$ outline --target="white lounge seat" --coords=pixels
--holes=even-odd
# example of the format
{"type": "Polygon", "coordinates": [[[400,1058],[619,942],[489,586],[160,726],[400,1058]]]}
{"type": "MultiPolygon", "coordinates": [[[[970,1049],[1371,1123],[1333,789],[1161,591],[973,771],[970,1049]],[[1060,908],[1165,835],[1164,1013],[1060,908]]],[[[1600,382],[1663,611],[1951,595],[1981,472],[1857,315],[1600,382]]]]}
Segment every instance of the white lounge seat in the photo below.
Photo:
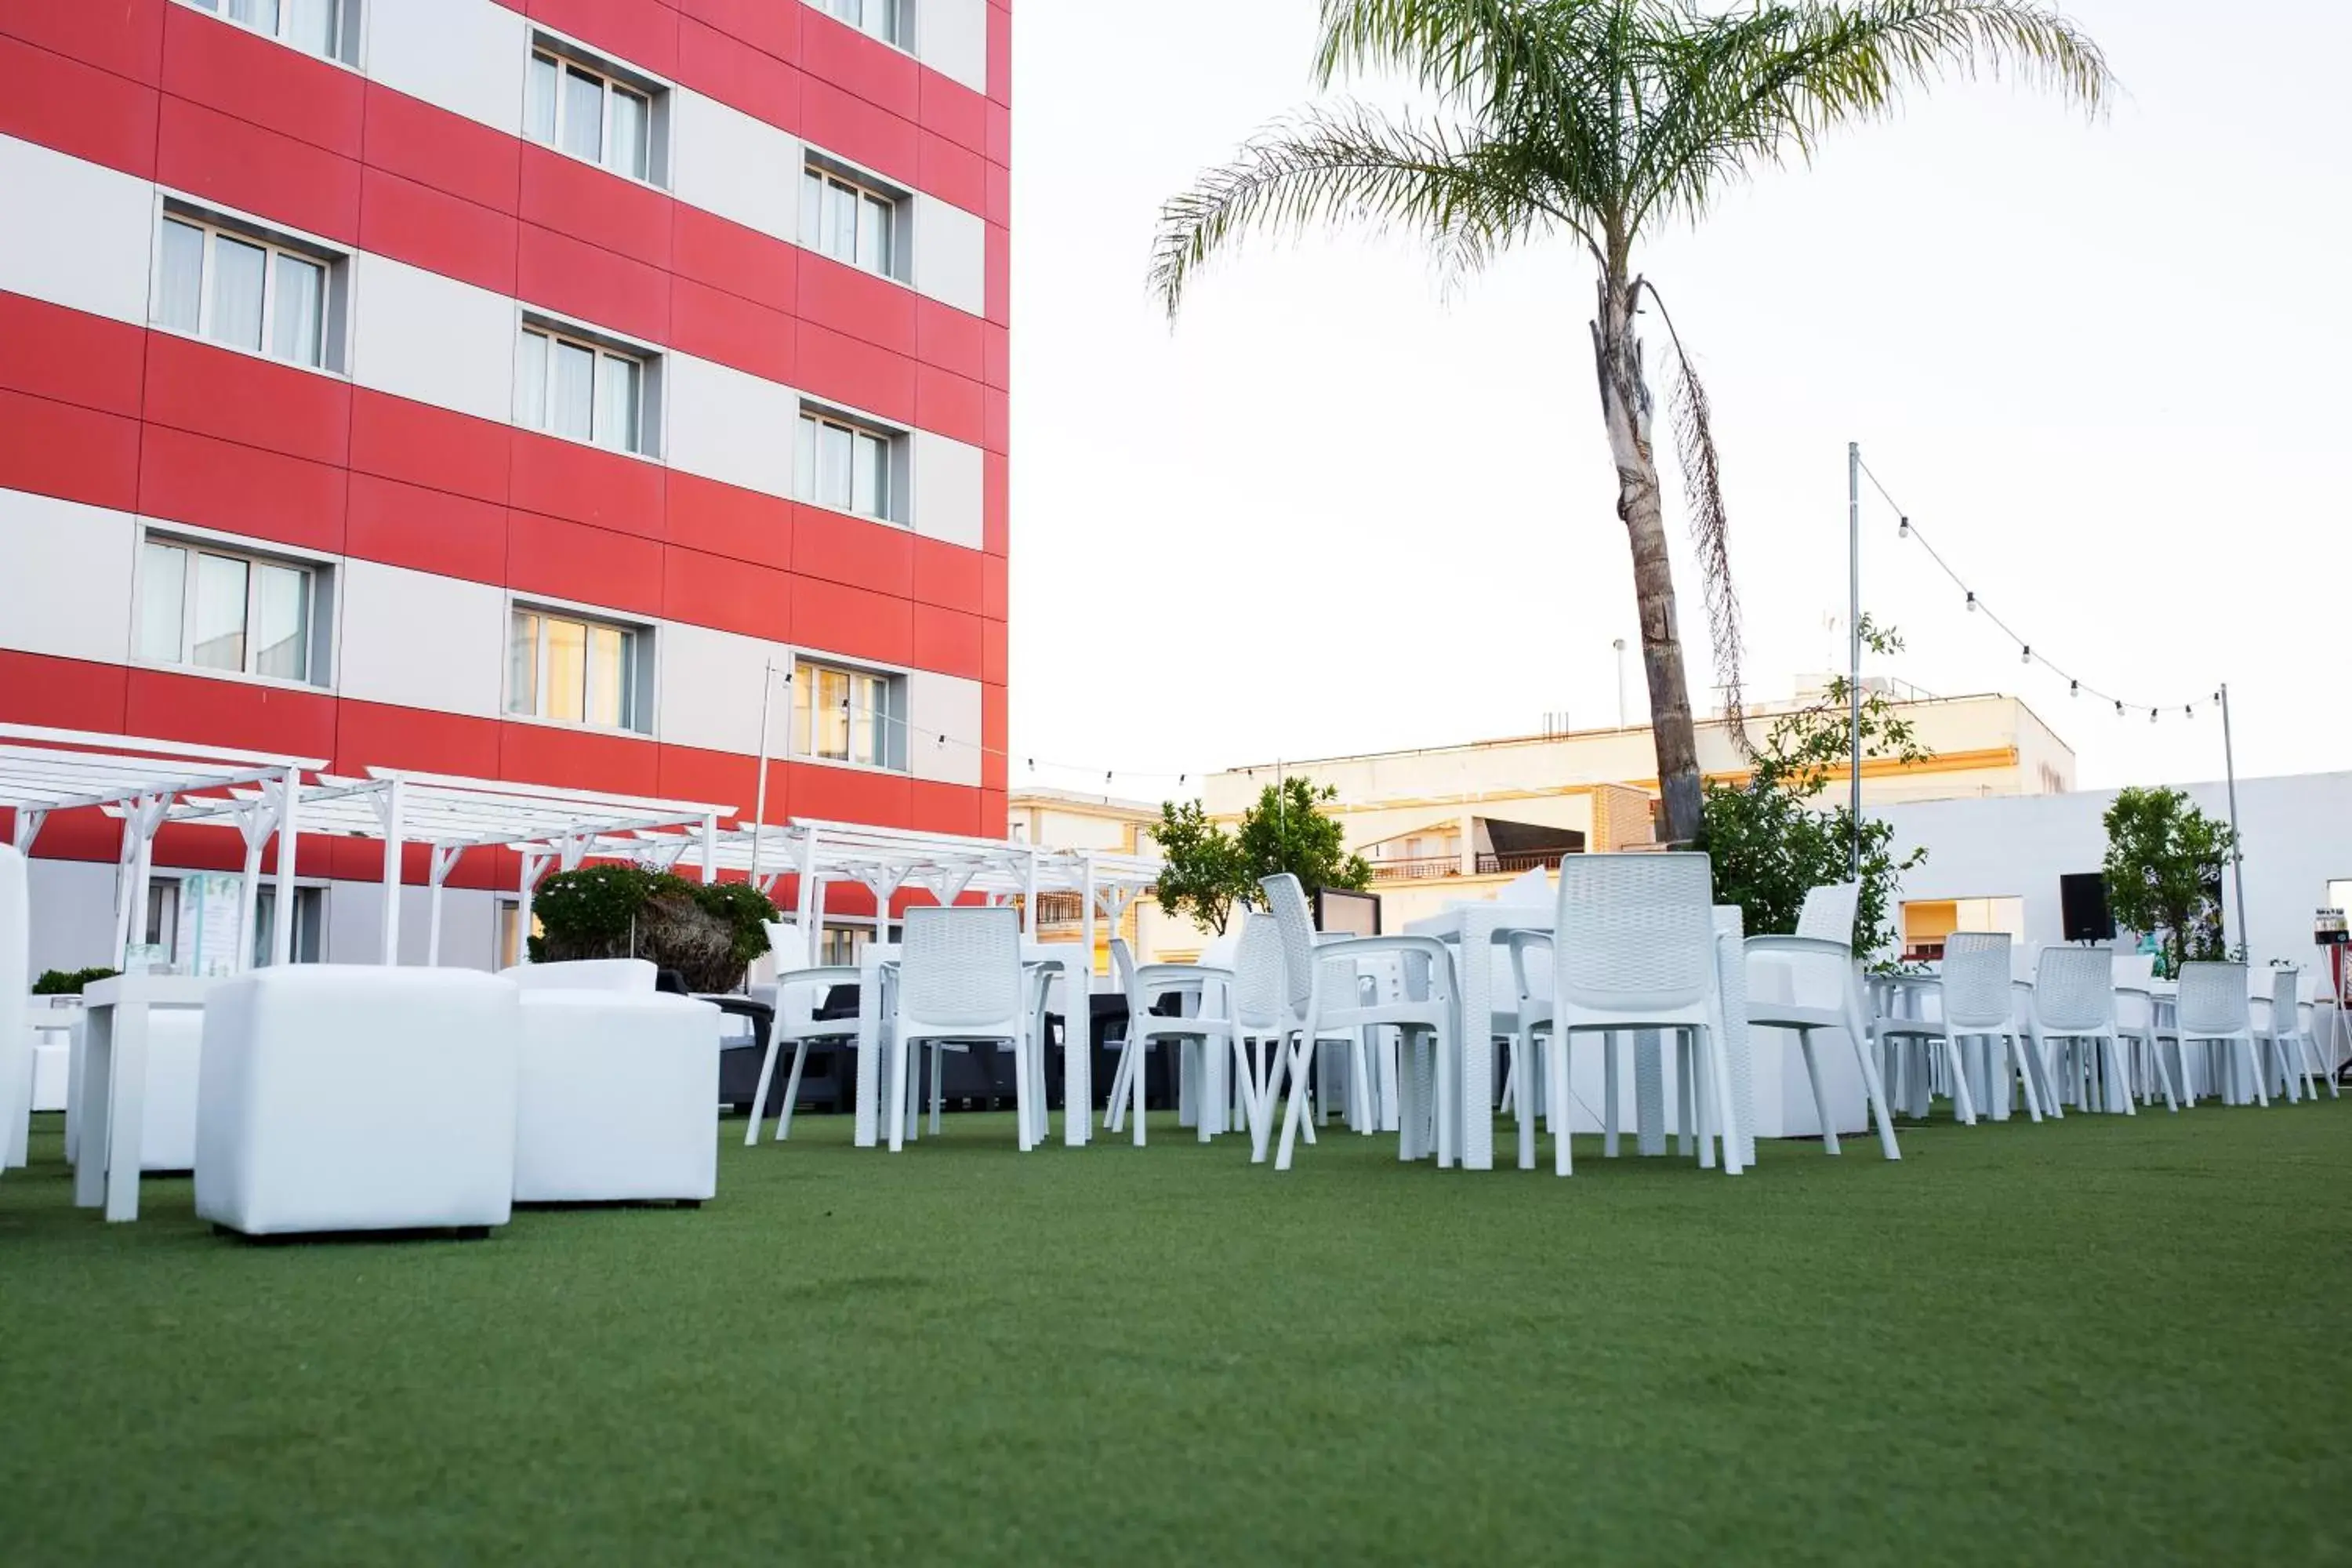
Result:
{"type": "Polygon", "coordinates": [[[222,983],[206,997],[194,1190],[198,1216],[248,1235],[436,1228],[483,1230],[509,1220],[514,1190],[517,1045],[520,1032],[520,993],[511,981],[478,972],[372,966],[292,965],[265,969],[222,983]]]}

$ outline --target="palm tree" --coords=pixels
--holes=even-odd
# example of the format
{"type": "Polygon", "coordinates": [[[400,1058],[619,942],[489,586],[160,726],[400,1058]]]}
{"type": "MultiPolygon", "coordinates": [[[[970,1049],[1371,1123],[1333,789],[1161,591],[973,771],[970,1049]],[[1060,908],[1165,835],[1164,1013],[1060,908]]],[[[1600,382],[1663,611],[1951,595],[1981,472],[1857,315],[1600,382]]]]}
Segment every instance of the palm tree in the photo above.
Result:
{"type": "Polygon", "coordinates": [[[1618,512],[1629,533],[1657,762],[1670,839],[1687,842],[1699,833],[1702,794],[1652,435],[1654,406],[1635,320],[1648,294],[1667,327],[1675,371],[1674,423],[1704,583],[1715,661],[1736,736],[1740,731],[1738,611],[1728,572],[1724,507],[1706,400],[1654,285],[1634,269],[1635,244],[1658,224],[1695,221],[1732,181],[1809,154],[1832,126],[1888,115],[1907,88],[1985,70],[2046,85],[2095,115],[2115,88],[2097,44],[2036,0],[1756,0],[1721,15],[1690,0],[1321,0],[1321,37],[1313,68],[1318,88],[1362,75],[1400,77],[1419,88],[1430,110],[1391,114],[1345,100],[1308,108],[1272,125],[1161,209],[1150,279],[1173,319],[1194,270],[1249,231],[1296,233],[1328,221],[1420,232],[1449,276],[1467,274],[1507,248],[1564,232],[1582,244],[1599,274],[1591,338],[1606,436],[1618,475],[1618,512]]]}

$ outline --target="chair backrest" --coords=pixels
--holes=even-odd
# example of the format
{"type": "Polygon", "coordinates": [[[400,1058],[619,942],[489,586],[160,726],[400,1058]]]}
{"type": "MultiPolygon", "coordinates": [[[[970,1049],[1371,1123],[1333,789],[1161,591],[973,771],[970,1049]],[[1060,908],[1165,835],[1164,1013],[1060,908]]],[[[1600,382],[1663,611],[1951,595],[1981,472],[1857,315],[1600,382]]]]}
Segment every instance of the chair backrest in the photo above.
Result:
{"type": "Polygon", "coordinates": [[[1283,1026],[1292,1015],[1286,1005],[1288,976],[1283,937],[1275,920],[1253,917],[1244,925],[1235,952],[1234,1003],[1235,1019],[1244,1028],[1267,1032],[1283,1026]]]}
{"type": "Polygon", "coordinates": [[[2115,952],[2113,959],[2113,983],[2116,986],[2144,989],[2153,983],[2156,954],[2125,951],[2115,952]]]}
{"type": "Polygon", "coordinates": [[[1286,973],[1286,994],[1293,1012],[1304,1011],[1312,993],[1314,984],[1316,933],[1303,887],[1293,874],[1280,873],[1260,880],[1281,940],[1286,973]]]}
{"type": "Polygon", "coordinates": [[[2037,1016],[2044,1030],[2053,1034],[2112,1032],[2116,1023],[2113,952],[2106,943],[2088,946],[2055,946],[2043,949],[2038,963],[2035,988],[2037,1016]]]}
{"type": "Polygon", "coordinates": [[[1716,969],[1711,867],[1706,855],[1694,853],[1580,854],[1562,858],[1556,931],[1556,970],[1559,1002],[1608,1009],[1680,1008],[1703,1001],[1714,983],[1716,969]]]}
{"type": "Polygon", "coordinates": [[[1115,936],[1110,939],[1109,947],[1114,976],[1120,993],[1131,998],[1136,997],[1136,968],[1131,951],[1123,937],[1115,936]]]}
{"type": "Polygon", "coordinates": [[[1941,972],[1945,1022],[1955,1030],[2006,1031],[2014,1011],[2011,991],[2011,937],[2007,932],[1957,932],[1947,936],[1941,972]]]}
{"type": "Polygon", "coordinates": [[[2233,1034],[2252,1026],[2248,969],[2243,963],[2217,962],[2185,962],[2179,978],[2178,1021],[2183,1037],[2206,1037],[2233,1034]]]}
{"type": "Polygon", "coordinates": [[[2300,1029],[2301,973],[2299,967],[2279,967],[2273,971],[2273,1029],[2276,1031],[2291,1034],[2300,1029]]]}
{"type": "Polygon", "coordinates": [[[898,1005],[903,1014],[928,1025],[994,1025],[1021,1012],[1023,1002],[1020,912],[1010,907],[916,906],[907,910],[900,954],[898,1005]]]}
{"type": "Polygon", "coordinates": [[[1795,934],[1811,939],[1831,941],[1849,945],[1853,943],[1861,889],[1857,882],[1817,886],[1806,893],[1795,934]]]}

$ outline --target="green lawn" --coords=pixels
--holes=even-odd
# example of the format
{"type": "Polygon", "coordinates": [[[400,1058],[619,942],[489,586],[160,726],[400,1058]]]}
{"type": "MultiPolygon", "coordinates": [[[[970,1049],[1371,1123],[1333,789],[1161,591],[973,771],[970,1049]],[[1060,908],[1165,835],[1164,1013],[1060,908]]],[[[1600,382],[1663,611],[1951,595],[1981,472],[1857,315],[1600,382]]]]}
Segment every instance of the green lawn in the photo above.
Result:
{"type": "Polygon", "coordinates": [[[1400,1168],[1391,1141],[1328,1133],[1286,1178],[1250,1166],[1240,1139],[1204,1150],[1155,1121],[1155,1144],[1014,1153],[1009,1117],[969,1116],[898,1158],[851,1150],[846,1119],[806,1118],[790,1146],[745,1151],[725,1124],[719,1199],[703,1209],[529,1211],[488,1241],[239,1245],[196,1223],[186,1180],[149,1182],[140,1223],[111,1227],[71,1207],[55,1116],[37,1121],[33,1168],[0,1178],[0,1556],[10,1564],[758,1561],[2305,1563],[2352,1560],[2352,1105],[1910,1129],[1899,1166],[1858,1139],[1835,1161],[1811,1144],[1767,1145],[1759,1170],[1734,1181],[1673,1161],[1605,1163],[1580,1145],[1576,1178],[1400,1168]]]}

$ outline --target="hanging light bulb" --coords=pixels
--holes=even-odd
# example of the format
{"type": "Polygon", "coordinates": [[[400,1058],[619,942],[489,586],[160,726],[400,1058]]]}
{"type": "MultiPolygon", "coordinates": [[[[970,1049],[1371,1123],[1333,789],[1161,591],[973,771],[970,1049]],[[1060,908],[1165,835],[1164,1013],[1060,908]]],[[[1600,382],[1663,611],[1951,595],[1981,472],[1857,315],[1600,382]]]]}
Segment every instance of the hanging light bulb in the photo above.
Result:
{"type": "Polygon", "coordinates": [[[1976,594],[1971,590],[1967,592],[1966,606],[1969,611],[1972,613],[1978,609],[1978,602],[1976,594]]]}
{"type": "Polygon", "coordinates": [[[2193,705],[2184,705],[2184,717],[2192,720],[2196,717],[2193,705]]]}
{"type": "Polygon", "coordinates": [[[2149,712],[2150,721],[2152,724],[2158,721],[2158,710],[2151,706],[2149,712]]]}
{"type": "Polygon", "coordinates": [[[2030,665],[2033,659],[2033,655],[2030,645],[2021,645],[2021,662],[2030,665]]]}
{"type": "Polygon", "coordinates": [[[2070,679],[2069,688],[2069,693],[2070,699],[2079,697],[2080,688],[2079,679],[2070,679]]]}
{"type": "Polygon", "coordinates": [[[1911,526],[1908,519],[1906,515],[1900,519],[1898,526],[1898,538],[1908,539],[1911,535],[1911,526]]]}
{"type": "Polygon", "coordinates": [[[2125,716],[2125,705],[2119,699],[2115,705],[2116,716],[2120,719],[2125,716]]]}

